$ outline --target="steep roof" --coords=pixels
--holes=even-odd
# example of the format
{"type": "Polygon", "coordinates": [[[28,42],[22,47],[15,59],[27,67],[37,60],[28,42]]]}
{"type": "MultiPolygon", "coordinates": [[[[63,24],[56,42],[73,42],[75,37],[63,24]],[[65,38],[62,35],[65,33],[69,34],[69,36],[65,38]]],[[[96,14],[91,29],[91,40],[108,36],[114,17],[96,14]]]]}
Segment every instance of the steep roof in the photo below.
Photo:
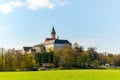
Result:
{"type": "Polygon", "coordinates": [[[54,40],[56,39],[53,38],[46,38],[45,41],[54,40]]]}
{"type": "Polygon", "coordinates": [[[71,44],[68,40],[64,40],[56,39],[48,39],[50,40],[45,40],[45,44],[55,44],[53,43],[60,44],[71,44]]]}
{"type": "Polygon", "coordinates": [[[54,28],[54,26],[53,26],[51,34],[56,34],[56,32],[54,28]]]}
{"type": "Polygon", "coordinates": [[[56,39],[54,43],[61,44],[69,44],[71,43],[67,40],[62,40],[56,39]]]}
{"type": "Polygon", "coordinates": [[[24,51],[28,51],[33,48],[31,47],[23,47],[24,51]]]}

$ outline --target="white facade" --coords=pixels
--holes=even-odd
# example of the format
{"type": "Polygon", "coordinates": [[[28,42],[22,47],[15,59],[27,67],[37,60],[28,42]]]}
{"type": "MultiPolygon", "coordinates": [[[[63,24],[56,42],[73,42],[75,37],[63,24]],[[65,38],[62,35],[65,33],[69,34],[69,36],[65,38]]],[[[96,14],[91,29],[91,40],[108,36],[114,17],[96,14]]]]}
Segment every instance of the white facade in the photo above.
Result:
{"type": "Polygon", "coordinates": [[[34,50],[35,48],[36,52],[41,52],[45,51],[45,46],[42,44],[37,44],[39,45],[34,45],[33,48],[34,50]]]}
{"type": "Polygon", "coordinates": [[[61,49],[62,47],[63,49],[65,45],[70,45],[71,47],[71,43],[67,40],[66,40],[62,39],[64,40],[57,38],[56,37],[56,33],[54,27],[54,25],[51,32],[51,38],[46,38],[44,42],[44,45],[46,49],[46,51],[48,51],[52,50],[52,51],[56,48],[61,49]]]}
{"type": "Polygon", "coordinates": [[[49,44],[45,45],[46,50],[48,51],[52,50],[53,52],[54,48],[54,44],[49,44]]]}
{"type": "Polygon", "coordinates": [[[56,48],[60,49],[65,48],[63,47],[67,44],[54,43],[53,44],[49,44],[45,45],[46,50],[48,51],[52,50],[53,52],[54,48],[56,48]]]}

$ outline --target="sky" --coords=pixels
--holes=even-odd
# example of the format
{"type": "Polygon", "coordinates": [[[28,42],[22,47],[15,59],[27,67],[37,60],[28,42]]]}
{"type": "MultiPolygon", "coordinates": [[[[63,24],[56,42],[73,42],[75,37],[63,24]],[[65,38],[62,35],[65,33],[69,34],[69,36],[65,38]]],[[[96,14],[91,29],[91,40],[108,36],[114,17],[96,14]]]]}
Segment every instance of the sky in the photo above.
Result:
{"type": "Polygon", "coordinates": [[[59,39],[67,39],[72,43],[78,42],[76,43],[78,43],[86,49],[89,47],[96,47],[98,52],[101,52],[120,53],[120,4],[120,0],[0,0],[0,47],[9,48],[22,49],[23,46],[30,46],[44,42],[44,41],[46,37],[50,37],[50,33],[52,28],[52,25],[54,25],[57,35],[61,38],[59,39]]]}

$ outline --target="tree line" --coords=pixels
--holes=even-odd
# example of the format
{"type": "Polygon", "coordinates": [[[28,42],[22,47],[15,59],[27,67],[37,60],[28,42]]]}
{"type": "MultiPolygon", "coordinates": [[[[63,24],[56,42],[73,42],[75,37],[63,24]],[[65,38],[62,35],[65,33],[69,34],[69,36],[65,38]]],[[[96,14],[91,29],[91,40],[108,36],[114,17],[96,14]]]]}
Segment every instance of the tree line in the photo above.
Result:
{"type": "Polygon", "coordinates": [[[6,52],[6,54],[2,55],[0,55],[0,70],[8,71],[25,70],[33,70],[34,68],[38,68],[40,67],[42,63],[53,63],[55,66],[55,68],[66,69],[86,69],[91,68],[89,69],[96,68],[104,68],[101,66],[106,66],[104,65],[109,64],[111,66],[116,67],[120,66],[120,54],[115,55],[117,54],[103,53],[98,53],[94,47],[90,47],[86,50],[84,50],[84,48],[80,46],[81,47],[77,46],[73,47],[65,46],[65,47],[61,49],[57,49],[57,47],[54,51],[46,52],[42,52],[31,54],[24,54],[18,53],[6,52]]]}

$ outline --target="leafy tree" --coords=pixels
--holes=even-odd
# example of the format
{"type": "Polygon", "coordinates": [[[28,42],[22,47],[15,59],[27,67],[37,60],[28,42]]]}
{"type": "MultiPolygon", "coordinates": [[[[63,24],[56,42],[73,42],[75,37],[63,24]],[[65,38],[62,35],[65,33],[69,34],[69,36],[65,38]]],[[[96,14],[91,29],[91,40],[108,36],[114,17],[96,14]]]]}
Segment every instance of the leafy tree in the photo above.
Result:
{"type": "Polygon", "coordinates": [[[83,52],[84,50],[83,46],[79,46],[79,44],[78,43],[74,43],[73,46],[74,49],[78,52],[83,52]]]}
{"type": "Polygon", "coordinates": [[[65,68],[71,68],[77,65],[76,62],[77,64],[77,52],[76,54],[75,50],[68,46],[66,46],[62,49],[56,49],[54,52],[54,62],[57,66],[61,66],[65,68]]]}
{"type": "Polygon", "coordinates": [[[98,60],[94,60],[93,62],[92,60],[91,67],[94,68],[99,68],[100,65],[98,60]]]}
{"type": "Polygon", "coordinates": [[[35,53],[35,58],[37,66],[40,66],[42,62],[42,54],[41,53],[37,53],[36,55],[35,53]]]}
{"type": "Polygon", "coordinates": [[[89,47],[87,51],[90,57],[91,62],[92,61],[97,60],[99,59],[99,55],[98,54],[95,50],[97,49],[93,47],[89,47]]]}
{"type": "Polygon", "coordinates": [[[11,53],[8,53],[4,55],[4,70],[10,70],[10,71],[18,69],[17,68],[16,63],[16,59],[15,55],[11,53]]]}
{"type": "Polygon", "coordinates": [[[2,70],[2,56],[0,56],[0,70],[2,70]]]}
{"type": "Polygon", "coordinates": [[[79,55],[77,59],[78,66],[82,68],[88,68],[90,64],[90,59],[89,54],[86,50],[85,52],[81,52],[83,53],[79,55]]]}
{"type": "Polygon", "coordinates": [[[26,69],[31,70],[32,68],[32,67],[36,66],[36,62],[34,56],[30,54],[25,54],[24,57],[25,65],[26,69]]]}

